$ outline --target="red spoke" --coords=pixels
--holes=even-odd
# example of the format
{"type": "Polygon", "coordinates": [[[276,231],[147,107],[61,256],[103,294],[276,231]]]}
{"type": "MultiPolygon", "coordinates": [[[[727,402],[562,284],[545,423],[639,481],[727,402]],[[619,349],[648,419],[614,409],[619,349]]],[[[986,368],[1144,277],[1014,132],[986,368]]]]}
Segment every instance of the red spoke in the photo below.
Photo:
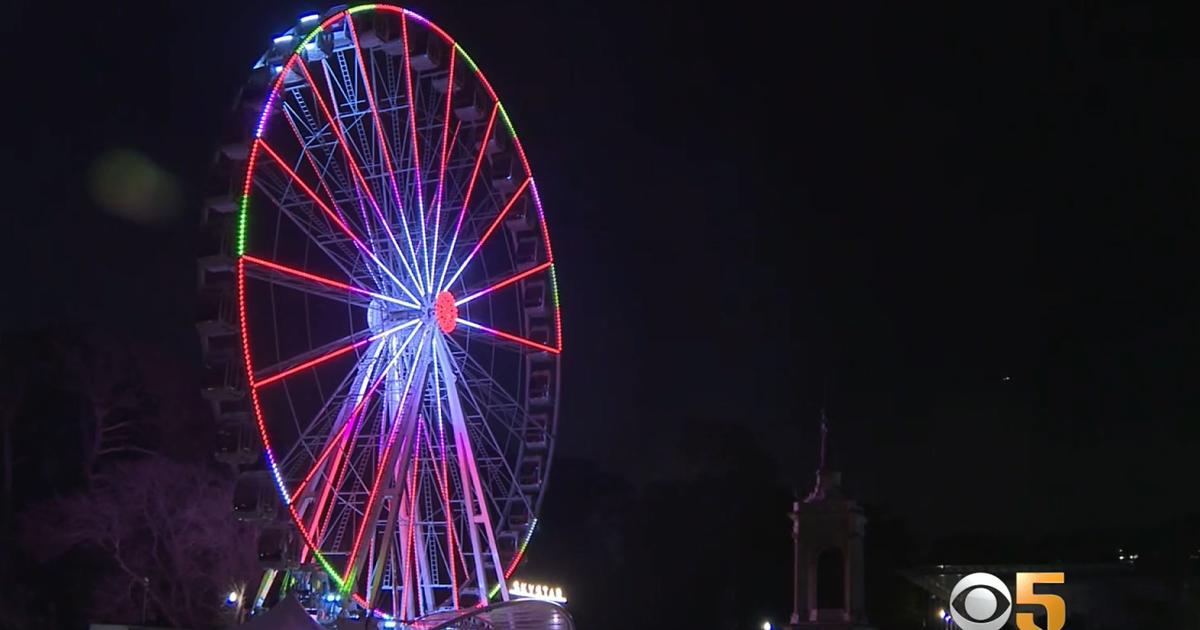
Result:
{"type": "Polygon", "coordinates": [[[459,215],[456,222],[454,234],[449,247],[446,251],[446,258],[436,286],[440,289],[446,286],[443,282],[445,278],[450,260],[468,207],[481,165],[493,128],[499,109],[499,101],[494,104],[479,150],[459,215]]]}
{"type": "Polygon", "coordinates": [[[332,446],[340,442],[344,443],[349,428],[354,425],[365,407],[378,389],[386,376],[393,367],[404,349],[419,330],[418,325],[401,344],[400,348],[388,362],[352,409],[337,440],[331,440],[317,460],[312,468],[295,491],[290,494],[294,497],[300,497],[307,485],[319,470],[323,462],[332,450],[332,446]]]}
{"type": "Polygon", "coordinates": [[[548,352],[554,354],[558,354],[561,350],[528,339],[507,333],[481,325],[462,318],[456,318],[457,322],[464,325],[498,337],[503,339],[527,346],[535,349],[548,352]]]}
{"type": "Polygon", "coordinates": [[[420,465],[419,446],[423,421],[418,417],[415,440],[413,444],[413,465],[409,472],[409,479],[405,482],[406,494],[400,496],[398,500],[408,499],[408,539],[404,543],[406,547],[404,551],[403,582],[406,588],[402,591],[401,608],[407,615],[410,583],[409,576],[410,571],[413,567],[415,532],[418,520],[415,516],[416,491],[420,465]]]}
{"type": "MultiPolygon", "coordinates": [[[[449,133],[449,125],[455,74],[456,48],[451,47],[449,62],[449,74],[446,95],[442,135],[442,144],[441,161],[434,201],[431,205],[431,210],[434,214],[434,228],[432,240],[433,252],[428,270],[428,283],[432,289],[433,279],[433,271],[436,267],[437,250],[443,189],[448,153],[449,133]]],[[[458,128],[456,127],[455,136],[457,136],[458,128]]]]}
{"type": "Polygon", "coordinates": [[[410,133],[412,148],[412,159],[414,167],[416,194],[418,202],[418,213],[421,220],[421,235],[422,247],[426,266],[428,269],[429,261],[428,244],[426,240],[426,233],[423,202],[422,174],[416,123],[416,107],[412,82],[412,74],[406,14],[401,13],[402,36],[404,47],[405,75],[410,125],[410,133]]]}
{"type": "Polygon", "coordinates": [[[462,273],[469,263],[482,247],[490,236],[503,220],[509,211],[522,194],[528,187],[532,179],[527,177],[492,223],[463,262],[454,275],[446,282],[446,286],[452,285],[462,273]]]}
{"type": "MultiPolygon", "coordinates": [[[[387,140],[384,134],[383,127],[375,101],[371,84],[371,80],[368,74],[356,30],[352,19],[347,19],[354,45],[357,60],[362,76],[368,102],[375,125],[376,133],[384,159],[389,180],[405,232],[406,240],[413,257],[415,266],[415,254],[408,229],[407,223],[404,219],[404,207],[396,180],[387,140]]],[[[380,219],[399,254],[399,247],[387,221],[381,215],[380,219]]],[[[422,286],[418,280],[418,287],[422,286]]]]}
{"type": "Polygon", "coordinates": [[[260,388],[303,370],[314,367],[334,358],[341,356],[373,341],[385,338],[404,328],[412,326],[419,326],[421,320],[413,319],[399,325],[315,358],[261,380],[257,380],[252,384],[256,388],[260,388]]]}
{"type": "Polygon", "coordinates": [[[267,378],[255,382],[254,386],[260,388],[298,372],[315,366],[352,351],[369,343],[370,339],[364,339],[362,340],[316,358],[289,369],[285,370],[267,378]]]}
{"type": "Polygon", "coordinates": [[[387,465],[398,434],[403,412],[408,401],[410,390],[416,370],[415,365],[420,359],[424,349],[425,338],[423,337],[417,348],[413,361],[413,369],[409,369],[409,375],[402,393],[400,402],[387,439],[365,508],[363,512],[364,517],[357,531],[346,566],[346,573],[343,577],[343,590],[350,589],[356,576],[351,574],[355,568],[356,561],[367,526],[371,520],[384,473],[391,466],[387,465]]]}
{"type": "Polygon", "coordinates": [[[539,265],[468,296],[461,299],[455,302],[455,306],[461,306],[487,294],[521,280],[524,278],[542,271],[550,267],[552,263],[548,261],[539,265]]]}
{"type": "MultiPolygon", "coordinates": [[[[331,441],[331,445],[340,444],[337,457],[334,461],[327,480],[322,489],[321,496],[313,512],[309,527],[320,537],[325,530],[333,513],[332,508],[325,514],[325,510],[331,491],[341,486],[347,474],[348,466],[343,466],[343,462],[348,462],[346,455],[348,446],[355,441],[363,425],[359,420],[366,406],[420,328],[418,325],[402,343],[395,355],[382,370],[352,410],[346,422],[341,439],[331,441]],[[324,512],[325,518],[321,520],[324,512]]],[[[328,446],[292,496],[297,497],[301,496],[306,486],[320,469],[331,448],[328,446]]]]}
{"type": "MultiPolygon", "coordinates": [[[[378,257],[353,232],[340,216],[332,211],[300,177],[294,170],[290,168],[276,152],[262,139],[256,140],[257,145],[264,149],[276,163],[310,198],[354,243],[356,247],[373,261],[407,294],[416,302],[416,298],[378,257]]],[[[416,303],[404,303],[410,308],[418,308],[416,303]]]]}
{"type": "MultiPolygon", "coordinates": [[[[354,157],[349,144],[342,131],[340,123],[331,112],[305,63],[299,63],[300,67],[308,85],[317,101],[319,107],[331,127],[346,158],[349,167],[360,188],[366,195],[369,203],[387,232],[396,251],[411,276],[413,272],[395,240],[388,223],[384,217],[381,209],[362,173],[354,157]]],[[[389,275],[399,284],[404,285],[388,271],[389,275]]]]}
{"type": "Polygon", "coordinates": [[[349,418],[341,430],[338,434],[336,439],[330,440],[316,460],[308,473],[292,494],[294,498],[302,495],[311,481],[320,470],[328,457],[332,453],[335,446],[341,445],[345,444],[349,430],[352,425],[349,418]]]}
{"type": "Polygon", "coordinates": [[[290,115],[284,115],[283,117],[287,122],[310,165],[318,176],[321,188],[324,191],[332,206],[336,209],[336,203],[334,194],[323,177],[321,177],[321,170],[311,151],[306,148],[306,143],[299,129],[290,115]]]}
{"type": "Polygon", "coordinates": [[[243,255],[247,261],[278,272],[307,280],[330,287],[342,289],[352,293],[358,294],[405,306],[412,307],[413,305],[399,299],[330,279],[248,255],[243,255]]]}

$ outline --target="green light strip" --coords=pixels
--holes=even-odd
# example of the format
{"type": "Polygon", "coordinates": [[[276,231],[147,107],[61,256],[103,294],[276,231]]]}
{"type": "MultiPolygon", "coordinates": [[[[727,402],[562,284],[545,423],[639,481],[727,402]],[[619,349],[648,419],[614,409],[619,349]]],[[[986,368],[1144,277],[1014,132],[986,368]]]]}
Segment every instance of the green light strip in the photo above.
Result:
{"type": "Polygon", "coordinates": [[[248,214],[249,194],[243,194],[241,198],[240,208],[238,222],[236,244],[236,254],[240,257],[245,253],[246,245],[246,233],[248,214]]]}

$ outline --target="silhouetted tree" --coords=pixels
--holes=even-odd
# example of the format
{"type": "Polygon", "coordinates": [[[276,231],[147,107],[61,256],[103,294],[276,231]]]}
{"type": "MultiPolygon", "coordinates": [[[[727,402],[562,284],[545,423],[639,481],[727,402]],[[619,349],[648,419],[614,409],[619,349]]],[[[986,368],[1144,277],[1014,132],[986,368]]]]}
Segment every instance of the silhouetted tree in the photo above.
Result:
{"type": "Polygon", "coordinates": [[[95,582],[90,613],[105,621],[141,622],[144,605],[152,618],[179,627],[206,627],[219,624],[223,595],[252,578],[257,568],[252,530],[235,522],[230,514],[231,486],[229,479],[202,465],[177,463],[158,456],[119,463],[96,475],[89,489],[44,503],[26,513],[24,533],[39,560],[47,561],[72,553],[98,552],[104,567],[95,582]]]}
{"type": "Polygon", "coordinates": [[[84,342],[58,344],[58,355],[68,377],[67,382],[81,400],[81,410],[79,419],[82,444],[82,472],[86,481],[91,482],[104,461],[132,454],[148,455],[154,452],[143,445],[153,438],[147,425],[150,418],[161,420],[155,413],[156,402],[147,390],[137,361],[131,352],[108,339],[91,339],[84,342]]]}

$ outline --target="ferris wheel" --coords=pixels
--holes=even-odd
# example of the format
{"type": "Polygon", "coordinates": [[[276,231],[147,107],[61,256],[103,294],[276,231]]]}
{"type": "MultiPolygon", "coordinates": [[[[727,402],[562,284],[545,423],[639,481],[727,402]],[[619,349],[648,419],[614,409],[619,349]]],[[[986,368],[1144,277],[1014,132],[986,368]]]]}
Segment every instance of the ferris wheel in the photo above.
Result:
{"type": "Polygon", "coordinates": [[[199,326],[210,380],[204,391],[221,423],[221,460],[252,467],[240,480],[234,507],[241,518],[265,523],[259,555],[268,568],[256,595],[259,601],[282,588],[297,591],[331,616],[350,607],[406,622],[509,599],[507,584],[534,532],[550,466],[558,415],[562,337],[554,259],[538,189],[522,145],[495,91],[464,49],[439,27],[408,10],[386,5],[366,5],[306,17],[272,42],[240,100],[238,129],[218,159],[217,180],[231,183],[232,194],[213,197],[206,206],[222,251],[200,260],[201,283],[208,309],[199,326]]]}

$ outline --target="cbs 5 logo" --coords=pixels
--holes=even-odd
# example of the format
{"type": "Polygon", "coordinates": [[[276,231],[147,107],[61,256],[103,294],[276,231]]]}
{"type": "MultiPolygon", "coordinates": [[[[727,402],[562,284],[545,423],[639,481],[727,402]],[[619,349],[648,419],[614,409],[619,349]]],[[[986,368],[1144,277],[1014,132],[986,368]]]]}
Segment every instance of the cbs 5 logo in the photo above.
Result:
{"type": "MultiPolygon", "coordinates": [[[[992,574],[980,572],[965,576],[953,588],[950,599],[950,613],[955,623],[964,630],[999,630],[1008,620],[1013,611],[1014,601],[1007,586],[998,578],[992,574]]],[[[1065,576],[1063,572],[1045,573],[1016,573],[1016,605],[1028,605],[1039,606],[1046,611],[1046,629],[1036,625],[1032,612],[1016,612],[1016,625],[1019,630],[1062,630],[1066,617],[1064,600],[1059,595],[1034,592],[1036,584],[1064,584],[1065,576]]]]}

